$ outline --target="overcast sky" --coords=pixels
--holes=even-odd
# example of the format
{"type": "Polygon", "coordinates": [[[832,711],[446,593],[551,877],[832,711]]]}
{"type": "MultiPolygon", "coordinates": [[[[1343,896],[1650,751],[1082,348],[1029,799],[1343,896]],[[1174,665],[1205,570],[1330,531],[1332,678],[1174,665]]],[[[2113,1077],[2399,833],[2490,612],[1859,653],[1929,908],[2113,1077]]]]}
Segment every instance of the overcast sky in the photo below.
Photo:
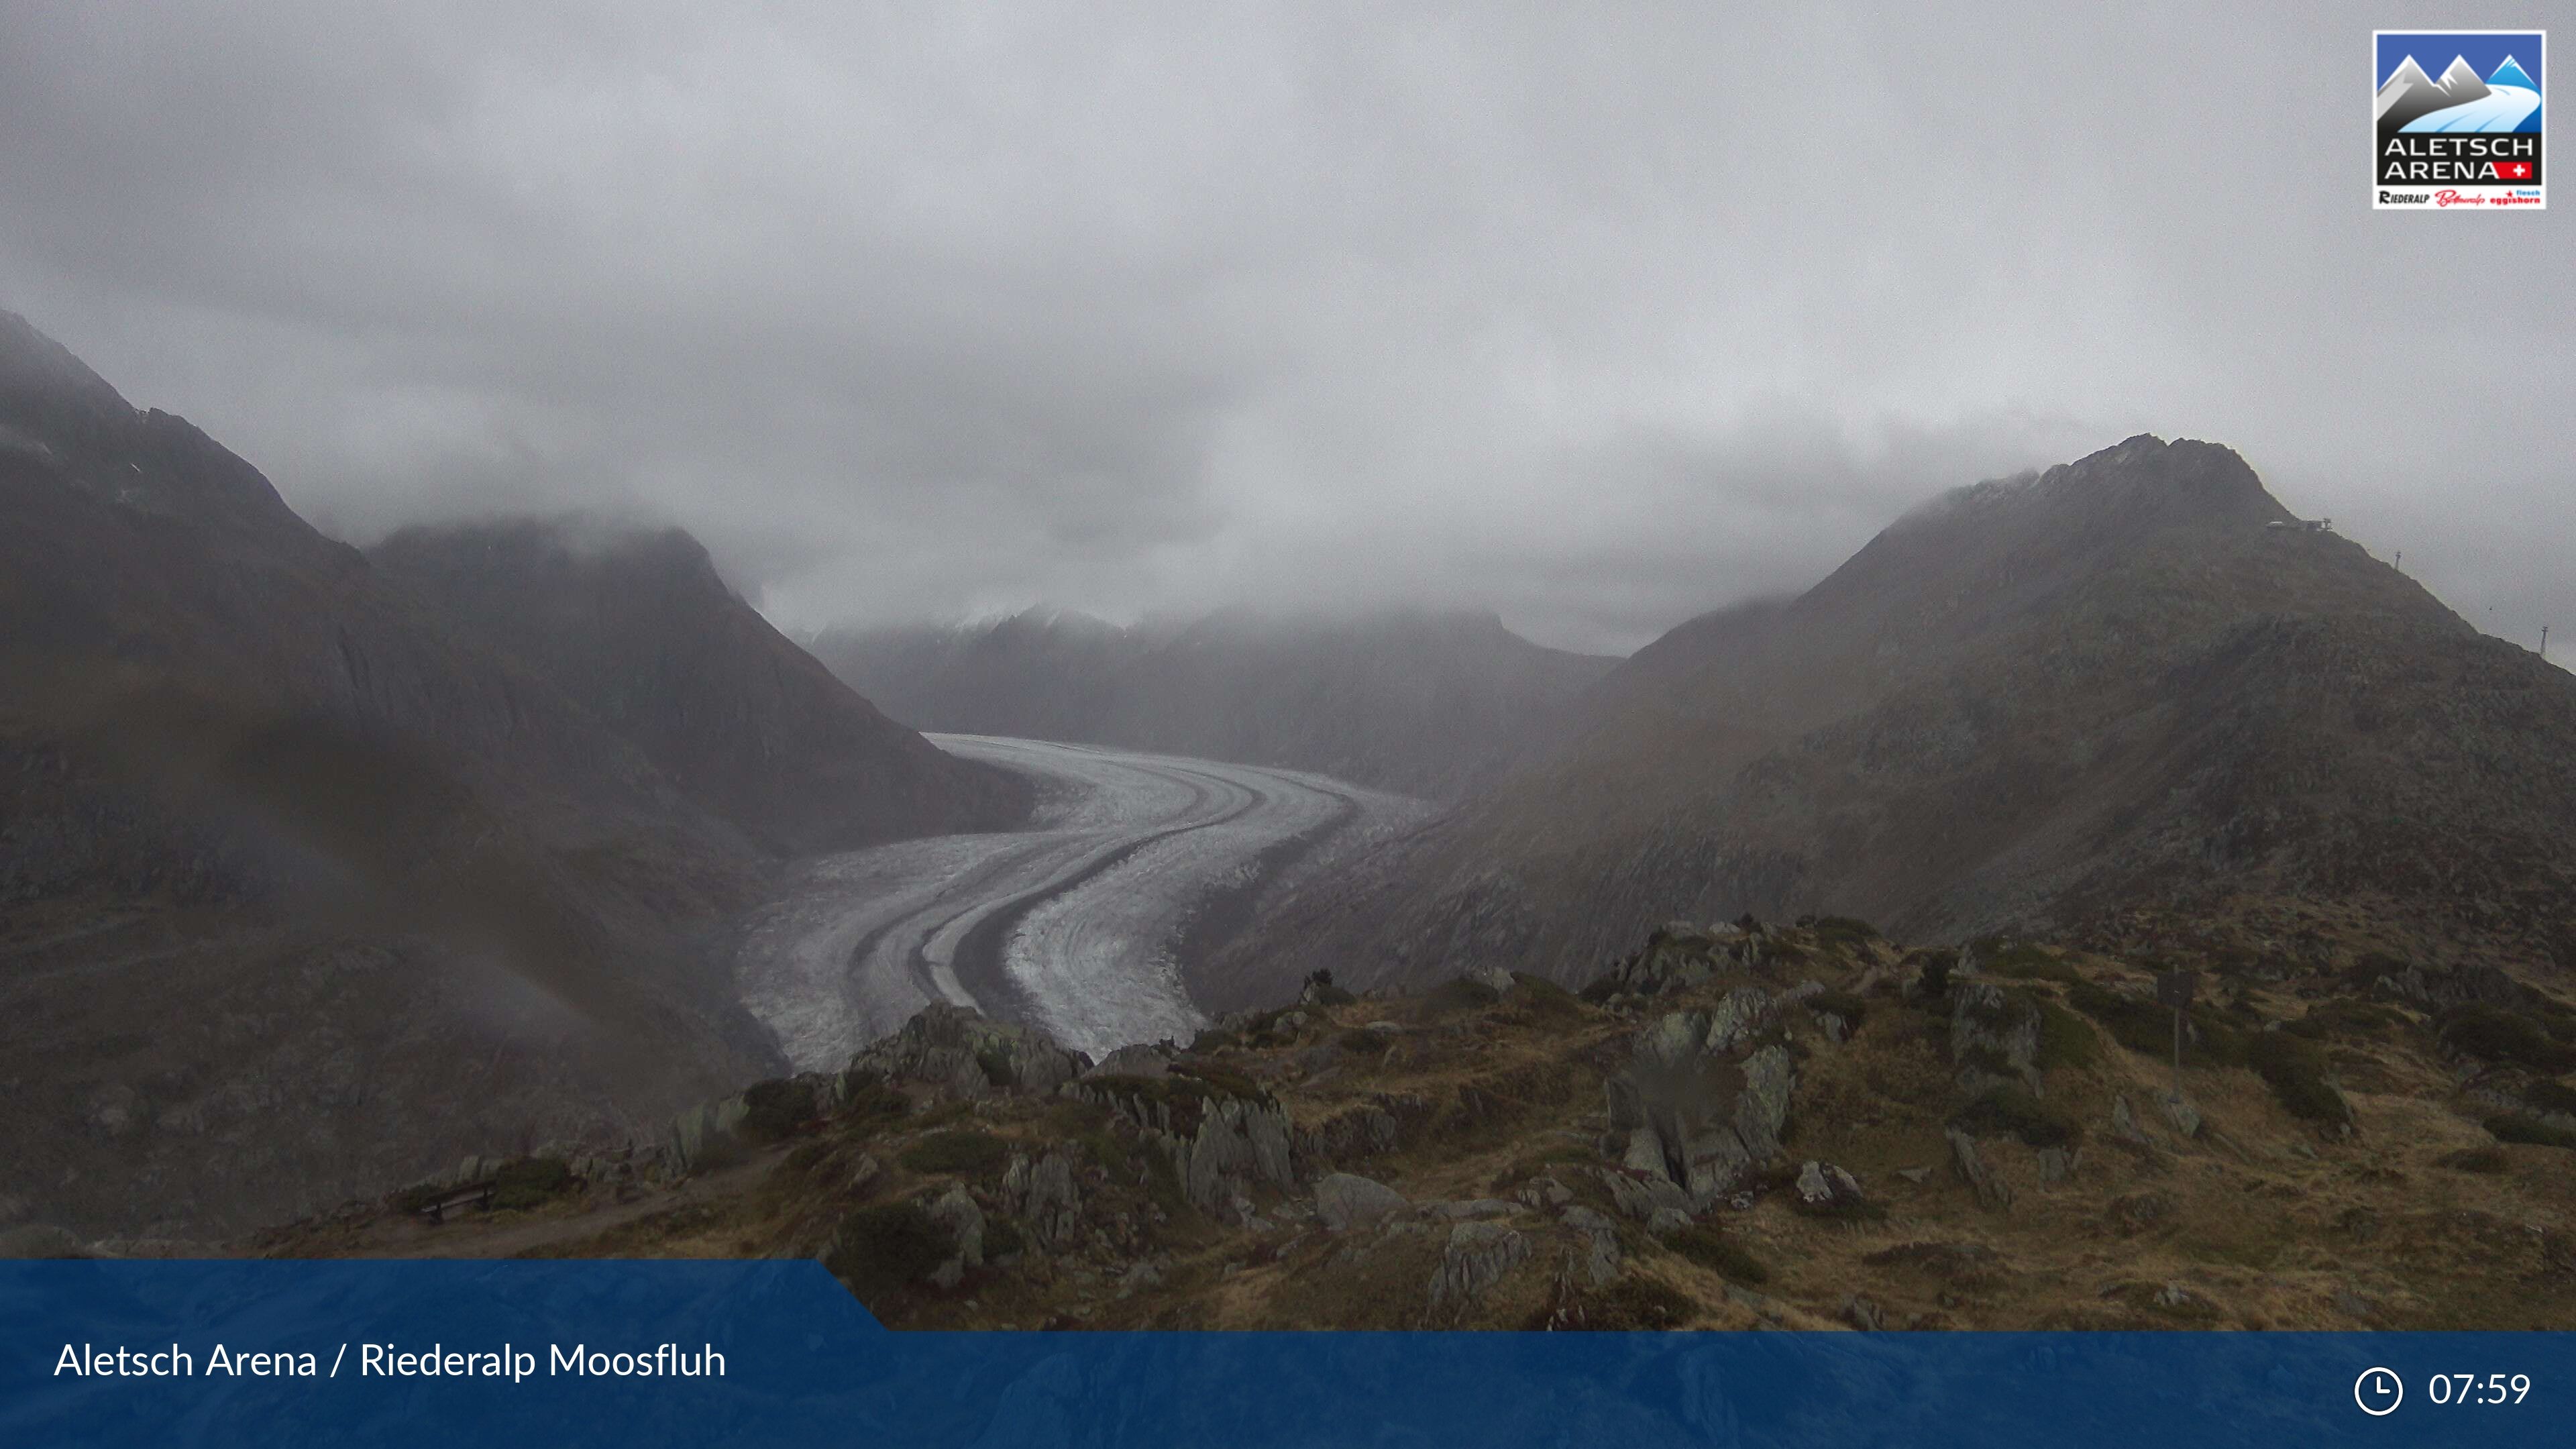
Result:
{"type": "Polygon", "coordinates": [[[2575,650],[2576,190],[2545,215],[2374,214],[2367,208],[2371,26],[2547,25],[2576,38],[2576,4],[2250,7],[1826,6],[820,5],[760,10],[648,3],[358,6],[155,2],[0,10],[0,295],[142,403],[185,414],[261,466],[308,517],[360,543],[409,520],[579,508],[687,525],[738,586],[789,628],[1058,602],[1121,618],[1250,598],[1304,604],[1393,599],[1486,606],[1544,642],[1624,651],[1711,605],[1811,583],[1901,510],[1941,489],[2154,432],[2234,444],[2297,511],[2327,515],[2484,626],[2525,639],[2551,617],[2575,650]]]}

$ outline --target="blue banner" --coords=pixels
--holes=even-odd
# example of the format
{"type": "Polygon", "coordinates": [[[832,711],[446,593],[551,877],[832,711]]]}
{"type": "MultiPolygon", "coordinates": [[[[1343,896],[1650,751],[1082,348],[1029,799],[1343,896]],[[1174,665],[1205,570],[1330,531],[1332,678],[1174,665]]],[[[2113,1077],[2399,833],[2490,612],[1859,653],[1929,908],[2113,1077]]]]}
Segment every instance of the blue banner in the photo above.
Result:
{"type": "Polygon", "coordinates": [[[88,1262],[0,1263],[0,1445],[191,1445],[646,1446],[1275,1446],[1750,1445],[2063,1446],[2564,1445],[2576,1429],[2576,1339],[2560,1334],[1864,1334],[888,1333],[812,1262],[88,1262]]]}

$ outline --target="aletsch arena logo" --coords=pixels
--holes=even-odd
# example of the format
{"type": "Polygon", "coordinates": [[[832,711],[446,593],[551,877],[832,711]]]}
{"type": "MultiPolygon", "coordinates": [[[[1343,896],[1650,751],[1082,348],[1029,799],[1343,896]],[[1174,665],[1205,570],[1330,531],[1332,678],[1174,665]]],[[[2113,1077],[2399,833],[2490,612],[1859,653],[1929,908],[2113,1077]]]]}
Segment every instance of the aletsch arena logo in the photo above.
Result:
{"type": "Polygon", "coordinates": [[[2374,142],[2376,155],[2373,206],[2378,209],[2541,210],[2546,205],[2543,175],[2545,36],[2543,31],[2374,32],[2375,72],[2374,142]]]}

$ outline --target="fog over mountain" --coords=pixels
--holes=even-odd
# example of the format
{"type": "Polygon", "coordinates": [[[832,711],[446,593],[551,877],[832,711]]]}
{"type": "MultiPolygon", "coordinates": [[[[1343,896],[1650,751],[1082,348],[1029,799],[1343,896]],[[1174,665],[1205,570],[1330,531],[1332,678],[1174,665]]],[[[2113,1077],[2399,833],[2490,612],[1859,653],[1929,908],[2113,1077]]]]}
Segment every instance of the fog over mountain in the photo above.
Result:
{"type": "Polygon", "coordinates": [[[252,466],[179,416],[142,409],[23,319],[0,311],[0,845],[0,1043],[11,1110],[0,1116],[0,1201],[88,1230],[206,1233],[280,1219],[489,1148],[649,1136],[672,1111],[781,1061],[732,992],[722,934],[766,890],[780,852],[1015,822],[1030,800],[1024,782],[944,755],[878,714],[738,603],[684,536],[588,541],[575,559],[552,530],[528,525],[396,539],[383,566],[311,529],[252,466]]]}
{"type": "MultiPolygon", "coordinates": [[[[1479,608],[1543,645],[1623,654],[1713,606],[1808,587],[1895,515],[1958,482],[2073,458],[2133,433],[2220,438],[2262,460],[2274,493],[2391,556],[2474,624],[2528,643],[2545,620],[2576,629],[2565,564],[2576,313],[2556,221],[2373,216],[2362,192],[2361,46],[2343,7],[2181,5],[2141,14],[2010,3],[1928,11],[1134,6],[961,11],[470,3],[417,10],[267,1],[19,8],[0,43],[0,301],[258,461],[297,509],[359,544],[411,522],[583,510],[687,528],[740,590],[791,632],[1060,605],[1123,623],[1238,604],[1479,608]],[[1711,81],[1798,57],[1837,89],[1784,135],[1773,90],[1711,81]],[[2238,114],[2207,98],[2261,94],[2289,124],[2248,164],[2238,114]],[[2471,278],[2475,306],[2427,289],[2471,278]]],[[[2459,23],[2437,7],[2402,4],[2371,24],[2459,23]]]]}
{"type": "Polygon", "coordinates": [[[1398,609],[1348,616],[1275,616],[1244,610],[1123,629],[1087,616],[1038,609],[977,625],[826,632],[812,646],[824,662],[895,717],[921,729],[1115,745],[1197,757],[1309,770],[1400,792],[1445,799],[1496,777],[1532,748],[1554,741],[1580,697],[1616,660],[1541,648],[1511,633],[1493,616],[1398,609]]]}
{"type": "Polygon", "coordinates": [[[371,559],[466,632],[534,670],[628,739],[697,803],[775,854],[802,855],[915,836],[1004,828],[1020,823],[1032,801],[1026,780],[950,757],[884,715],[754,613],[718,575],[701,544],[680,530],[639,532],[559,520],[517,520],[403,530],[371,550],[371,559]]]}

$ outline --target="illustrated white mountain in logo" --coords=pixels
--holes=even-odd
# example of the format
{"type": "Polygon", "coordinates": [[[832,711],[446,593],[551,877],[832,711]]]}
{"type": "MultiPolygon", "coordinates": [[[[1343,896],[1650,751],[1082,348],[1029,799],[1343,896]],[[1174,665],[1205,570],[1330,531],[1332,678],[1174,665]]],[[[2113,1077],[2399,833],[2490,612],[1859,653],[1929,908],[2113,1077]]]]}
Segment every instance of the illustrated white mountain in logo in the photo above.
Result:
{"type": "Polygon", "coordinates": [[[2541,103],[2537,85],[2508,57],[2495,73],[2492,85],[2457,55],[2436,81],[2409,54],[2379,89],[2374,104],[2378,130],[2384,136],[2402,131],[2511,132],[2541,103]]]}
{"type": "Polygon", "coordinates": [[[2462,56],[2456,56],[2436,84],[2454,105],[2476,101],[2486,96],[2490,90],[2484,81],[2462,56]]]}

